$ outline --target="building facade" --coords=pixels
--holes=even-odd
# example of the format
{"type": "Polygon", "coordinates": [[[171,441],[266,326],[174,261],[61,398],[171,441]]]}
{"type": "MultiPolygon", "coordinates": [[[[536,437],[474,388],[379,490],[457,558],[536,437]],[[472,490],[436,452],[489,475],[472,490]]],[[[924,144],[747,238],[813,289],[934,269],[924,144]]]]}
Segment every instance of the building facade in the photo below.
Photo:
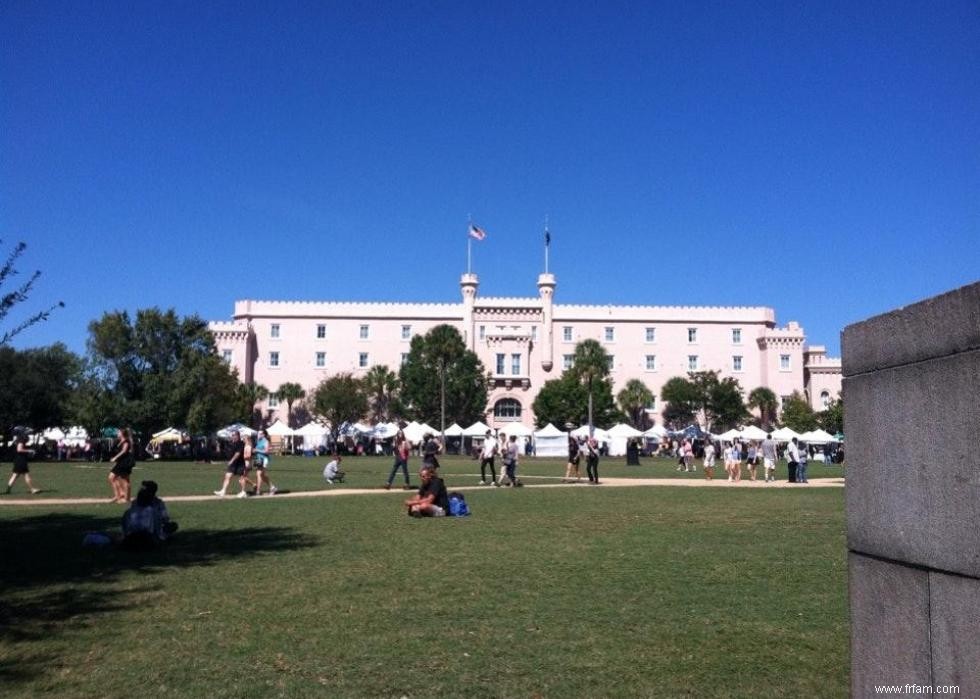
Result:
{"type": "MultiPolygon", "coordinates": [[[[757,386],[768,386],[782,400],[797,390],[819,411],[838,396],[841,384],[840,358],[828,358],[824,346],[807,347],[804,330],[796,321],[777,328],[773,309],[766,307],[694,307],[561,305],[553,302],[557,279],[549,273],[538,276],[538,297],[479,297],[476,274],[463,274],[460,281],[462,300],[460,304],[236,301],[232,322],[210,322],[219,353],[236,369],[243,381],[261,383],[273,391],[286,381],[300,384],[309,394],[324,379],[344,371],[361,377],[374,365],[385,365],[394,370],[407,358],[412,337],[443,323],[455,326],[492,376],[485,422],[496,428],[517,421],[534,428],[533,401],[544,382],[557,378],[571,366],[575,345],[585,339],[598,340],[610,355],[615,394],[631,379],[639,379],[658,397],[648,409],[653,422],[661,423],[660,389],[668,379],[693,371],[714,370],[738,380],[746,395],[757,386]]],[[[281,407],[273,396],[261,407],[275,418],[281,407]]]]}

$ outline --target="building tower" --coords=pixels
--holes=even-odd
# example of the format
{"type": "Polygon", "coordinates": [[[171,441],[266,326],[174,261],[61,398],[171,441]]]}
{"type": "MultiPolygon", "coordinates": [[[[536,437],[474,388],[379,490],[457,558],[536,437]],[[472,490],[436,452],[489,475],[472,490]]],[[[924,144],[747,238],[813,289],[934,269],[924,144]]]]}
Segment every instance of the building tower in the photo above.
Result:
{"type": "Polygon", "coordinates": [[[472,273],[466,273],[461,276],[460,285],[463,302],[463,337],[465,346],[471,351],[475,351],[474,312],[475,300],[479,283],[477,274],[472,273]]]}
{"type": "Polygon", "coordinates": [[[553,321],[553,295],[556,284],[555,275],[548,273],[539,274],[537,285],[542,303],[542,330],[541,367],[546,372],[550,372],[553,367],[554,344],[553,321]]]}

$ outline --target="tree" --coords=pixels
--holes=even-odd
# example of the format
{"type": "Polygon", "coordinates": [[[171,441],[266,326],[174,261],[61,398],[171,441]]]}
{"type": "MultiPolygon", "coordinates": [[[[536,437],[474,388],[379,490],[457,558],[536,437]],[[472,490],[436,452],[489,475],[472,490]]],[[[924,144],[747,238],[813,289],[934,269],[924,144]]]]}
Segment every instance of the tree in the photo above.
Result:
{"type": "Polygon", "coordinates": [[[825,410],[821,411],[818,415],[818,421],[821,427],[826,431],[831,434],[843,433],[844,423],[844,415],[843,402],[839,393],[838,398],[830,402],[825,410]]]}
{"type": "Polygon", "coordinates": [[[398,384],[398,376],[385,365],[376,365],[369,370],[363,379],[363,383],[369,402],[370,412],[375,421],[388,421],[390,414],[390,409],[398,384]]]}
{"type": "Polygon", "coordinates": [[[729,377],[719,380],[715,377],[713,381],[709,380],[708,391],[708,399],[705,409],[707,430],[719,431],[736,427],[750,416],[742,398],[741,387],[736,379],[729,377]]]}
{"type": "MultiPolygon", "coordinates": [[[[76,411],[90,420],[101,414],[116,423],[130,425],[143,435],[166,426],[186,426],[194,431],[209,432],[236,418],[236,375],[217,355],[213,338],[204,321],[197,316],[178,317],[173,309],[167,311],[151,308],[138,311],[133,323],[126,311],[106,313],[101,319],[90,323],[88,347],[89,363],[76,411]]],[[[105,425],[85,425],[97,429],[105,425]]]]}
{"type": "MultiPolygon", "coordinates": [[[[0,294],[0,323],[1,325],[13,308],[20,303],[27,301],[35,283],[40,276],[41,271],[35,271],[23,284],[8,292],[0,294]]],[[[47,319],[55,308],[64,307],[64,302],[58,302],[45,310],[35,313],[0,335],[0,346],[6,345],[17,335],[32,326],[47,319]]],[[[19,242],[10,253],[0,270],[0,289],[3,289],[5,282],[17,274],[16,263],[28,246],[23,242],[19,242]]]]}
{"type": "Polygon", "coordinates": [[[625,387],[617,394],[617,400],[620,408],[628,417],[633,427],[640,430],[647,430],[650,426],[650,420],[647,412],[647,408],[655,398],[652,392],[641,380],[633,379],[626,383],[625,387]]]}
{"type": "MultiPolygon", "coordinates": [[[[560,427],[569,424],[580,425],[588,423],[588,395],[586,386],[568,371],[562,377],[548,381],[542,386],[532,406],[535,415],[537,427],[541,428],[550,423],[560,427]]],[[[607,378],[593,383],[593,412],[594,424],[603,427],[609,427],[622,420],[624,416],[617,407],[612,392],[612,384],[607,378]]]]}
{"type": "Polygon", "coordinates": [[[661,398],[665,403],[662,413],[665,426],[674,429],[682,429],[693,422],[699,407],[700,401],[697,388],[691,381],[683,377],[672,377],[661,387],[661,398]]]}
{"type": "Polygon", "coordinates": [[[261,413],[255,409],[255,405],[269,396],[269,391],[263,384],[250,383],[246,384],[238,384],[236,391],[236,398],[238,402],[238,409],[241,417],[238,419],[243,419],[252,426],[261,426],[262,418],[261,413]]]}
{"type": "Polygon", "coordinates": [[[53,346],[19,351],[9,347],[0,347],[0,433],[9,435],[12,427],[19,425],[27,426],[36,430],[68,424],[71,414],[70,406],[71,398],[81,379],[81,359],[60,343],[53,346]]]}
{"type": "Polygon", "coordinates": [[[287,405],[287,426],[292,427],[292,407],[294,403],[305,398],[306,394],[305,390],[297,383],[287,382],[280,385],[276,393],[280,400],[285,401],[287,405]]]}
{"type": "Polygon", "coordinates": [[[710,431],[716,426],[734,427],[749,415],[742,400],[740,386],[734,378],[719,379],[717,371],[690,372],[687,379],[676,377],[669,380],[662,389],[662,398],[669,404],[664,410],[665,422],[676,428],[683,427],[679,422],[697,419],[705,431],[710,431]]]}
{"type": "Polygon", "coordinates": [[[589,338],[577,344],[574,351],[571,373],[576,378],[586,387],[588,398],[588,423],[590,437],[594,431],[593,406],[596,383],[607,378],[610,372],[610,358],[608,354],[598,341],[589,338]]]}
{"type": "Polygon", "coordinates": [[[760,426],[764,428],[770,427],[775,423],[779,403],[776,394],[769,388],[760,386],[756,388],[749,394],[747,403],[748,407],[760,410],[760,426]]]}
{"type": "Polygon", "coordinates": [[[438,325],[424,335],[417,335],[412,339],[408,356],[400,369],[401,401],[407,414],[418,420],[442,425],[442,420],[467,425],[485,417],[487,402],[487,382],[485,368],[475,353],[467,349],[457,329],[449,325],[438,325]]]}
{"type": "Polygon", "coordinates": [[[783,402],[781,420],[784,425],[800,433],[813,430],[817,427],[817,418],[816,414],[804,397],[798,391],[794,391],[792,395],[783,402]]]}
{"type": "Polygon", "coordinates": [[[361,419],[368,411],[368,400],[364,392],[363,383],[348,373],[343,373],[323,380],[316,388],[313,393],[312,399],[314,411],[330,423],[332,432],[336,435],[341,425],[346,422],[355,422],[361,419]]]}

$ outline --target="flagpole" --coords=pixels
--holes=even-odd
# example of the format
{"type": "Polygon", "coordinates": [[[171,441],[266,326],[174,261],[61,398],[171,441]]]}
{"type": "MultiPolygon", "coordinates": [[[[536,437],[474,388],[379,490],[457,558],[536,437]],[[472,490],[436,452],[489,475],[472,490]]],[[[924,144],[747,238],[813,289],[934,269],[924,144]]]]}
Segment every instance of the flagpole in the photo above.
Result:
{"type": "Polygon", "coordinates": [[[467,274],[471,274],[471,247],[472,239],[467,234],[467,274]]]}
{"type": "Polygon", "coordinates": [[[545,227],[545,273],[547,274],[549,271],[549,258],[550,240],[550,236],[548,226],[548,217],[546,214],[545,227]]]}

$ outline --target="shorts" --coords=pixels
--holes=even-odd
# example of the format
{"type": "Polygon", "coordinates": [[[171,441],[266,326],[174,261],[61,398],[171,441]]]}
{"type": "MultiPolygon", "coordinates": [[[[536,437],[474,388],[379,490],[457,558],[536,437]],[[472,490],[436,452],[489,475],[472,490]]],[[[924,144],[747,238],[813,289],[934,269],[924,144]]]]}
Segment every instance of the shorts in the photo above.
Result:
{"type": "Polygon", "coordinates": [[[269,461],[268,457],[259,455],[254,458],[253,461],[252,467],[259,470],[263,470],[266,469],[269,461]]]}
{"type": "Polygon", "coordinates": [[[424,512],[424,516],[438,517],[442,517],[446,516],[445,510],[441,507],[433,505],[430,505],[428,509],[424,512]]]}
{"type": "Polygon", "coordinates": [[[25,474],[29,473],[28,463],[26,460],[21,462],[14,462],[13,467],[13,474],[25,474]]]}
{"type": "Polygon", "coordinates": [[[133,465],[116,463],[111,470],[111,473],[117,476],[122,477],[129,478],[131,475],[133,469],[133,465]]]}
{"type": "Polygon", "coordinates": [[[764,458],[764,467],[767,469],[771,469],[775,468],[775,463],[773,459],[768,458],[764,458]]]}
{"type": "Polygon", "coordinates": [[[238,476],[243,476],[246,470],[246,465],[243,463],[237,462],[227,467],[226,472],[227,473],[238,476]]]}
{"type": "Polygon", "coordinates": [[[705,457],[704,462],[704,468],[713,468],[715,464],[715,456],[705,457]]]}

